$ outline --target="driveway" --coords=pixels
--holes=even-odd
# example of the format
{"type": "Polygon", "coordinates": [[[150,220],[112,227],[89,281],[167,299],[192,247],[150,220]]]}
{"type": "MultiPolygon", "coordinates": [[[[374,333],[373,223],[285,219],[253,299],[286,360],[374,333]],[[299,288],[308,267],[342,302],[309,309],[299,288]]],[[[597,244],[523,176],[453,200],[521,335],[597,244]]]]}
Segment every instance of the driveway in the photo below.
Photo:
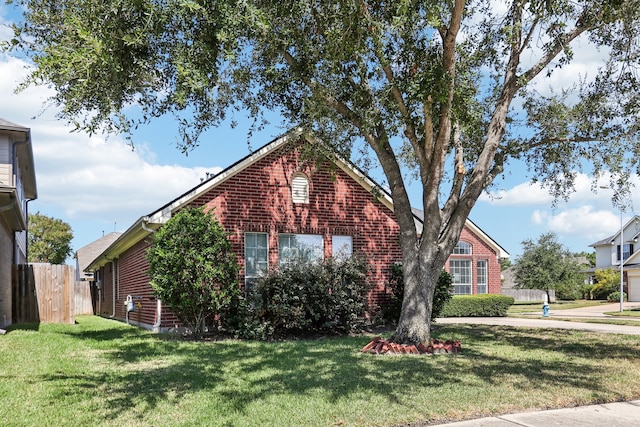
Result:
{"type": "MultiPolygon", "coordinates": [[[[538,313],[526,313],[521,318],[511,317],[482,317],[438,318],[435,324],[455,324],[460,323],[473,324],[496,325],[537,328],[549,328],[582,330],[595,332],[640,335],[640,318],[637,326],[614,325],[601,323],[592,323],[580,322],[579,319],[604,319],[613,317],[603,313],[619,311],[619,303],[612,303],[580,308],[563,310],[550,310],[549,317],[542,317],[542,307],[538,313]],[[572,319],[572,321],[553,320],[560,318],[572,319]]],[[[624,302],[624,309],[640,308],[640,302],[624,302]]]]}

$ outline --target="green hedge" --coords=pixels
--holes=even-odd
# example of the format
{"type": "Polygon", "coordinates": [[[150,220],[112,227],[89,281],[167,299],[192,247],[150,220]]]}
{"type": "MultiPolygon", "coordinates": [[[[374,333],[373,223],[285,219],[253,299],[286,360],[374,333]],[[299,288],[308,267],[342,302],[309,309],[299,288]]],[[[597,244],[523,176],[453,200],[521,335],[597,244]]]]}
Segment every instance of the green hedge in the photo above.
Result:
{"type": "Polygon", "coordinates": [[[514,302],[514,298],[502,295],[494,294],[482,294],[480,295],[457,295],[452,297],[445,305],[441,313],[441,317],[502,317],[506,316],[507,310],[514,302]]]}

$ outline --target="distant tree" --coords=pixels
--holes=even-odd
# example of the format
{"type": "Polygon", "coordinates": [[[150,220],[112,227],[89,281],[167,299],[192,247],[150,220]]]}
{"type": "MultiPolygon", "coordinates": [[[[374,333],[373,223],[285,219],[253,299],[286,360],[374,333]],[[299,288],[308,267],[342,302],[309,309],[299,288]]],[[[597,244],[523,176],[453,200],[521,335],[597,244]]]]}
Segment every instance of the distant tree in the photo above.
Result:
{"type": "Polygon", "coordinates": [[[156,296],[173,311],[184,324],[191,328],[195,338],[201,338],[207,321],[227,308],[234,297],[240,292],[237,282],[238,265],[236,256],[231,250],[231,246],[226,232],[210,211],[206,212],[203,208],[185,208],[172,217],[168,222],[153,235],[153,242],[147,253],[150,282],[156,296]]]}
{"type": "Polygon", "coordinates": [[[513,265],[511,260],[508,258],[501,258],[499,262],[501,271],[503,271],[509,268],[513,265]]]}
{"type": "Polygon", "coordinates": [[[63,264],[72,251],[70,243],[73,238],[71,226],[62,220],[53,218],[37,212],[28,216],[28,262],[41,262],[55,264],[63,264]]]}
{"type": "Polygon", "coordinates": [[[583,252],[576,253],[573,255],[577,258],[581,258],[582,257],[586,258],[587,262],[586,266],[593,267],[596,265],[596,256],[595,252],[591,252],[581,251],[583,252]]]}
{"type": "Polygon", "coordinates": [[[549,290],[556,290],[556,296],[560,298],[575,298],[581,285],[584,280],[584,276],[581,272],[582,267],[578,264],[573,256],[563,245],[558,242],[555,233],[547,233],[541,235],[536,242],[529,240],[522,241],[523,251],[521,256],[517,258],[514,266],[515,278],[518,288],[525,289],[537,289],[545,291],[549,297],[549,290]]]}

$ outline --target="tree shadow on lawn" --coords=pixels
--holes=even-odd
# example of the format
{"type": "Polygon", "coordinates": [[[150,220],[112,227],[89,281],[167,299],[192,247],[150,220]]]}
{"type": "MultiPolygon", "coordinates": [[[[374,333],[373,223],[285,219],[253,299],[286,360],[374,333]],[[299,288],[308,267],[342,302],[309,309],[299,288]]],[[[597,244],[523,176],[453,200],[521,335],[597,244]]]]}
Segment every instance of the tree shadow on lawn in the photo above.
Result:
{"type": "MultiPolygon", "coordinates": [[[[372,394],[383,397],[390,403],[408,405],[406,397],[407,387],[430,388],[435,396],[441,387],[455,385],[480,388],[498,384],[506,377],[519,377],[514,386],[524,389],[543,386],[573,387],[604,395],[612,392],[604,383],[593,379],[605,374],[602,368],[590,364],[588,360],[604,358],[637,358],[640,342],[637,338],[621,344],[617,339],[607,343],[589,334],[569,338],[561,331],[545,331],[542,335],[536,330],[503,327],[458,325],[437,328],[433,337],[461,339],[463,347],[461,355],[413,356],[376,356],[359,352],[372,336],[278,342],[274,343],[237,341],[199,342],[182,341],[128,329],[111,332],[79,333],[78,339],[109,339],[111,344],[97,356],[107,361],[105,371],[96,370],[73,376],[53,373],[43,379],[53,382],[65,382],[77,387],[78,398],[93,389],[102,396],[100,413],[107,419],[116,419],[122,415],[122,408],[135,408],[138,414],[152,411],[160,405],[178,403],[196,393],[204,392],[219,406],[212,408],[223,416],[246,412],[249,405],[256,401],[267,401],[279,395],[301,396],[314,394],[321,390],[328,401],[332,402],[372,394]],[[532,354],[525,360],[515,360],[510,354],[500,355],[500,346],[519,348],[523,352],[538,350],[554,353],[549,359],[532,354]]],[[[70,394],[68,386],[61,386],[60,393],[70,394]]]]}

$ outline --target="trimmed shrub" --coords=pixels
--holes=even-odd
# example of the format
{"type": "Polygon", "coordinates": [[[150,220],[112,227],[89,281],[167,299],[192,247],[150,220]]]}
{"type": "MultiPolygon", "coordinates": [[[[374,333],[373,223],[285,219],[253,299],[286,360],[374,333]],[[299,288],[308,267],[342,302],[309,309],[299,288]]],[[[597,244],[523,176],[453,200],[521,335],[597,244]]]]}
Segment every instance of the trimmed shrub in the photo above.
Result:
{"type": "MultiPolygon", "coordinates": [[[[382,316],[385,321],[392,323],[397,322],[400,316],[404,291],[404,285],[402,268],[402,264],[394,264],[391,268],[391,279],[387,286],[387,290],[390,296],[382,311],[382,316]]],[[[446,302],[451,299],[453,290],[453,277],[443,269],[439,277],[434,294],[432,310],[432,319],[439,317],[446,302]]]]}
{"type": "MultiPolygon", "coordinates": [[[[620,300],[620,292],[618,291],[610,293],[607,297],[607,301],[610,302],[619,302],[620,300]]],[[[627,301],[627,294],[625,293],[623,293],[623,300],[626,301],[627,301]]]]}
{"type": "Polygon", "coordinates": [[[479,295],[457,295],[452,297],[445,305],[441,314],[442,317],[502,317],[506,316],[507,310],[514,302],[514,298],[503,295],[491,294],[481,294],[479,295]]]}
{"type": "Polygon", "coordinates": [[[370,284],[366,279],[367,265],[363,257],[354,257],[348,260],[342,261],[331,259],[322,264],[295,263],[280,269],[259,280],[253,292],[243,300],[238,302],[238,309],[227,327],[236,337],[265,340],[282,337],[301,336],[310,333],[349,333],[366,325],[367,300],[370,284]]]}

